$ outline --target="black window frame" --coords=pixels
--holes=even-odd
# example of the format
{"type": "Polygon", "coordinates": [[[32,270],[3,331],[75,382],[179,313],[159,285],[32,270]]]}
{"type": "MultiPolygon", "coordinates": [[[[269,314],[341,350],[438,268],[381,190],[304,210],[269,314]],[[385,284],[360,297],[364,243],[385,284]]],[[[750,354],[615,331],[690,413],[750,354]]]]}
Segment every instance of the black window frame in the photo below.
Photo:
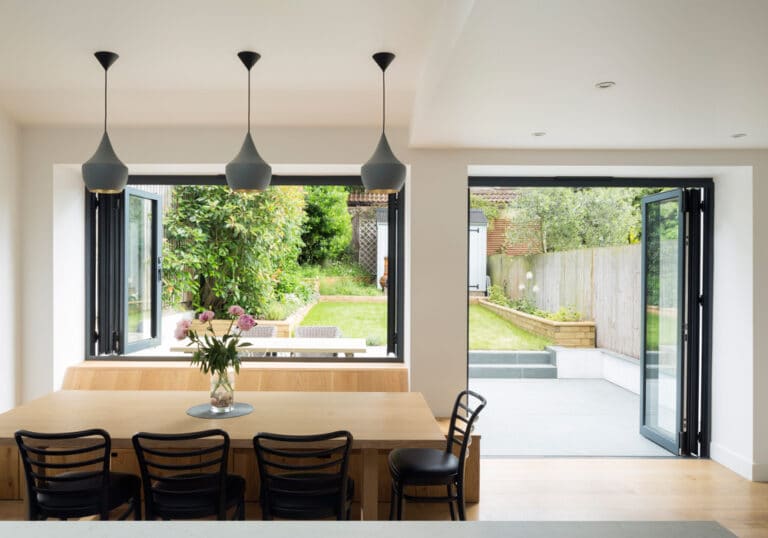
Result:
{"type": "MultiPolygon", "coordinates": [[[[188,362],[190,358],[165,355],[125,355],[117,353],[116,341],[121,321],[119,296],[122,284],[122,269],[113,275],[114,267],[123,267],[114,245],[123,241],[116,211],[103,211],[104,207],[112,208],[116,195],[97,195],[85,190],[85,298],[86,302],[85,323],[85,360],[113,361],[188,362]],[[102,335],[108,335],[109,341],[104,347],[109,354],[96,354],[102,335]],[[98,305],[110,304],[104,316],[97,316],[98,305]],[[107,263],[99,263],[98,256],[100,252],[109,253],[107,263]],[[99,286],[97,282],[109,282],[110,286],[99,286]]],[[[387,357],[356,357],[347,359],[318,357],[301,357],[302,362],[404,363],[403,343],[404,320],[405,188],[396,194],[388,195],[388,250],[389,260],[387,295],[387,357]]],[[[128,186],[155,185],[196,185],[227,186],[224,174],[191,175],[135,174],[129,176],[128,186]]],[[[271,186],[338,186],[363,187],[361,175],[337,175],[272,175],[271,186]]],[[[243,357],[243,362],[296,362],[296,358],[278,357],[243,357]]]]}
{"type": "MultiPolygon", "coordinates": [[[[699,202],[703,218],[701,232],[703,239],[701,246],[701,295],[697,298],[702,310],[698,329],[700,336],[700,357],[699,368],[690,368],[688,372],[688,384],[698,380],[698,391],[694,394],[689,393],[686,401],[688,406],[698,405],[698,429],[689,427],[681,444],[685,456],[710,458],[711,425],[712,347],[714,240],[715,181],[710,177],[685,177],[679,178],[645,177],[583,176],[502,176],[472,174],[468,176],[467,201],[467,220],[468,226],[471,188],[480,187],[537,188],[542,187],[613,187],[701,189],[705,198],[699,202]]],[[[469,350],[469,319],[467,315],[467,350],[469,350]]],[[[469,381],[469,364],[467,360],[467,384],[469,381]]],[[[469,271],[469,251],[467,257],[467,276],[469,271]]],[[[469,305],[469,289],[467,295],[469,305]]]]}

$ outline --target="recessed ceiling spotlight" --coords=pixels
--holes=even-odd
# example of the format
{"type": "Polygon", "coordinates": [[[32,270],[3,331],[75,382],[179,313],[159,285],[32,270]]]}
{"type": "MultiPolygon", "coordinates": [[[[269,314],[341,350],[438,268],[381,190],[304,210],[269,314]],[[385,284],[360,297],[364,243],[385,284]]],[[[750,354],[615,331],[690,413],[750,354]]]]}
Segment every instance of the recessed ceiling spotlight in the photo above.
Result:
{"type": "Polygon", "coordinates": [[[595,84],[595,87],[599,89],[608,89],[613,87],[617,84],[613,81],[602,81],[595,84]]]}
{"type": "Polygon", "coordinates": [[[736,134],[732,134],[731,137],[736,139],[741,138],[743,138],[747,136],[747,133],[734,133],[736,134]]]}
{"type": "Polygon", "coordinates": [[[532,136],[537,137],[542,137],[546,135],[548,133],[541,131],[537,132],[533,132],[532,135],[532,136]]]}

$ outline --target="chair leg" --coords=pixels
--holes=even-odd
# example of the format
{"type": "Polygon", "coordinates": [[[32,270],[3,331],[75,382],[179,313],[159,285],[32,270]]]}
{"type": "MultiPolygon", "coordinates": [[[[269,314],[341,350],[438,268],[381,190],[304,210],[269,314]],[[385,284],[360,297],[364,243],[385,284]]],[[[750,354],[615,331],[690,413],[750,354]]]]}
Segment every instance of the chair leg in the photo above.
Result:
{"type": "Polygon", "coordinates": [[[402,483],[398,483],[398,487],[396,492],[397,500],[397,520],[399,521],[403,519],[404,492],[404,487],[402,483]]]}
{"type": "Polygon", "coordinates": [[[457,505],[459,518],[462,522],[466,520],[463,483],[460,479],[456,484],[457,494],[457,505]]]}
{"type": "Polygon", "coordinates": [[[396,492],[395,487],[396,489],[396,483],[393,479],[392,483],[390,499],[390,505],[389,520],[394,520],[395,514],[396,492]]]}
{"type": "Polygon", "coordinates": [[[132,501],[134,520],[141,520],[142,518],[141,498],[139,493],[136,493],[133,498],[132,501]]]}
{"type": "Polygon", "coordinates": [[[454,521],[456,520],[456,516],[453,504],[453,500],[450,499],[451,496],[452,498],[452,491],[451,486],[449,483],[447,486],[447,495],[449,498],[448,505],[449,503],[449,508],[450,512],[451,520],[454,521]]]}

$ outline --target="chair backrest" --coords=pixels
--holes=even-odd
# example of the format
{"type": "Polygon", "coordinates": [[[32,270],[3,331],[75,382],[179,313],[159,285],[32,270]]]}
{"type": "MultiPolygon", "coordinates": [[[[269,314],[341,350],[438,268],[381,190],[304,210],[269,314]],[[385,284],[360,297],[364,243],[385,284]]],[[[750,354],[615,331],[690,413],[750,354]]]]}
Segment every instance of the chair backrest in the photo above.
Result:
{"type": "Polygon", "coordinates": [[[132,440],[139,464],[143,484],[147,519],[157,518],[202,517],[209,515],[217,515],[223,519],[226,511],[226,477],[230,439],[225,431],[217,429],[179,434],[160,434],[141,432],[134,435],[132,440]]]}
{"type": "Polygon", "coordinates": [[[297,326],[295,330],[295,337],[314,338],[337,338],[341,337],[341,330],[336,326],[297,326]]]}
{"type": "Polygon", "coordinates": [[[246,337],[263,337],[268,338],[277,336],[277,327],[273,325],[257,325],[252,328],[246,331],[242,331],[241,336],[246,337]]]}
{"type": "Polygon", "coordinates": [[[45,507],[38,504],[38,498],[50,499],[52,504],[57,504],[55,498],[68,497],[67,505],[71,511],[86,511],[90,509],[94,513],[100,512],[103,516],[108,512],[109,470],[109,459],[111,447],[111,439],[108,433],[101,429],[91,429],[74,432],[58,433],[42,433],[20,430],[15,433],[15,439],[18,446],[26,477],[28,502],[36,507],[31,513],[45,507]],[[82,505],[73,504],[72,499],[82,500],[82,505]]]}
{"type": "Polygon", "coordinates": [[[269,520],[273,517],[308,519],[334,515],[340,519],[346,519],[346,509],[349,456],[353,438],[349,431],[335,431],[329,433],[310,435],[284,435],[269,433],[259,433],[253,439],[261,481],[261,502],[264,518],[269,520]]]}
{"type": "Polygon", "coordinates": [[[468,449],[471,442],[471,436],[474,424],[480,412],[483,410],[487,403],[486,399],[476,392],[469,390],[464,390],[458,395],[453,408],[447,440],[446,452],[453,452],[455,446],[459,447],[458,458],[459,456],[459,475],[463,475],[465,462],[468,449]]]}

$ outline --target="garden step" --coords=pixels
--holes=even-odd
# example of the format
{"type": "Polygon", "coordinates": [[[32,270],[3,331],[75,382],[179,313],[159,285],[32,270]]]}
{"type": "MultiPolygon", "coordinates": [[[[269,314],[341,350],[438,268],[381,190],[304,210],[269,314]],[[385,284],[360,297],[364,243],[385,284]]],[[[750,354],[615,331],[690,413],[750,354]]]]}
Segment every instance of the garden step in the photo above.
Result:
{"type": "Polygon", "coordinates": [[[470,365],[491,364],[522,365],[550,365],[554,364],[554,357],[552,353],[548,351],[471,351],[468,353],[470,365]]]}
{"type": "Polygon", "coordinates": [[[544,378],[549,379],[557,378],[557,366],[550,364],[519,364],[515,365],[501,364],[473,364],[469,366],[469,378],[483,378],[540,379],[544,378]]]}

